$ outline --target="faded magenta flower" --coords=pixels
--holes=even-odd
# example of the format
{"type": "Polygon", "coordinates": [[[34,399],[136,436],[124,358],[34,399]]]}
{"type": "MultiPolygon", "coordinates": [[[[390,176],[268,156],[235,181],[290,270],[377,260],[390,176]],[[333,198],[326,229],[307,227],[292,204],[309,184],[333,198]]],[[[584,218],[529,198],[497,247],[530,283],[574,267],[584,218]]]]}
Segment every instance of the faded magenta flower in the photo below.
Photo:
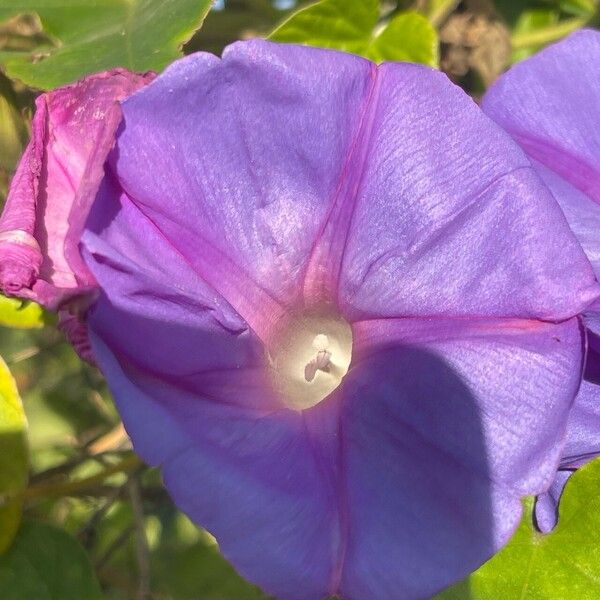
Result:
{"type": "MultiPolygon", "coordinates": [[[[514,67],[489,90],[483,101],[484,111],[506,129],[528,154],[533,165],[550,189],[563,210],[568,222],[591,262],[596,276],[600,277],[600,32],[582,30],[514,67]]],[[[536,517],[541,530],[548,531],[556,525],[558,500],[569,473],[600,453],[600,303],[596,302],[582,315],[588,331],[587,365],[584,380],[570,416],[560,472],[549,494],[538,499],[536,517]]]]}
{"type": "Polygon", "coordinates": [[[472,571],[506,542],[521,518],[521,496],[545,492],[556,472],[568,412],[581,378],[583,339],[578,316],[600,293],[590,266],[556,204],[520,149],[440,72],[411,64],[374,64],[346,53],[254,41],[231,45],[220,59],[202,52],[176,62],[149,85],[122,103],[123,119],[81,239],[85,261],[100,289],[87,317],[95,358],[106,376],[135,448],[148,463],[162,467],[166,486],[179,507],[218,538],[220,548],[241,574],[279,599],[308,600],[336,594],[348,600],[426,598],[472,571]]]}
{"type": "Polygon", "coordinates": [[[79,244],[88,212],[104,173],[103,164],[113,144],[121,116],[118,102],[153,79],[153,74],[139,75],[119,69],[89,77],[81,82],[40,96],[37,100],[32,139],[15,174],[0,223],[0,291],[36,301],[53,310],[60,310],[60,321],[69,338],[84,357],[90,358],[86,332],[77,315],[88,302],[86,298],[96,287],[94,279],[81,258],[79,244]]]}

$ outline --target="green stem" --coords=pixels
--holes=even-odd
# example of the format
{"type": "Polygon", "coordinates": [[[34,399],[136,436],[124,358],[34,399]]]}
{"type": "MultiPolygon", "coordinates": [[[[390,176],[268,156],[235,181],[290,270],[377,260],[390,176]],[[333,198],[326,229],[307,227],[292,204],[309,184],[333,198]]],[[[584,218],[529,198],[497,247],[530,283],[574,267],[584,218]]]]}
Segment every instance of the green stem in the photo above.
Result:
{"type": "Polygon", "coordinates": [[[10,501],[19,500],[25,501],[43,498],[51,498],[72,495],[76,495],[83,491],[93,488],[114,474],[131,472],[143,465],[142,461],[137,456],[133,455],[123,460],[119,463],[108,467],[102,471],[89,477],[74,481],[41,483],[30,487],[20,492],[0,497],[0,507],[10,501]]]}
{"type": "Polygon", "coordinates": [[[580,18],[572,18],[558,23],[558,24],[535,30],[526,32],[516,33],[512,36],[512,45],[513,49],[520,49],[538,45],[542,45],[556,41],[571,33],[587,24],[588,19],[580,18]]]}

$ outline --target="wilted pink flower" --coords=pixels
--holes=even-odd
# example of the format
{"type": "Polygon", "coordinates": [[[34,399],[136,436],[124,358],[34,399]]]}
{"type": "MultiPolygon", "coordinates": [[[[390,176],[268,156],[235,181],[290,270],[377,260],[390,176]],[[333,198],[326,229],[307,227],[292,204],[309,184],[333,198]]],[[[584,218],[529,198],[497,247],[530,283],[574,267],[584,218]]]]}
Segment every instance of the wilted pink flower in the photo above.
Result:
{"type": "MultiPolygon", "coordinates": [[[[591,262],[596,276],[600,276],[600,32],[583,30],[514,67],[489,90],[483,101],[484,111],[505,128],[527,153],[533,165],[557,199],[571,227],[591,262]]],[[[571,413],[561,466],[562,470],[549,494],[538,499],[536,515],[540,529],[549,531],[556,524],[558,499],[569,473],[600,453],[600,303],[596,302],[582,315],[588,330],[587,363],[585,377],[571,413]]]]}
{"type": "Polygon", "coordinates": [[[581,378],[583,337],[577,317],[599,294],[592,270],[554,201],[519,148],[440,72],[410,64],[375,65],[354,55],[253,41],[231,45],[220,59],[202,52],[183,59],[122,104],[123,120],[83,234],[84,257],[101,291],[87,315],[95,357],[105,374],[137,451],[151,464],[161,466],[166,485],[178,506],[217,537],[221,548],[240,573],[278,598],[305,600],[338,594],[345,599],[425,598],[472,571],[506,542],[520,519],[522,496],[547,490],[556,471],[567,415],[581,378]]]}
{"type": "Polygon", "coordinates": [[[0,290],[4,293],[34,300],[53,310],[61,309],[61,322],[70,338],[84,357],[90,358],[86,333],[77,316],[90,300],[89,296],[96,287],[94,279],[82,260],[79,245],[86,218],[104,173],[104,162],[114,143],[116,131],[121,119],[121,111],[118,102],[150,81],[154,75],[139,75],[118,69],[89,77],[80,82],[40,96],[37,100],[31,140],[15,174],[0,223],[0,290]]]}

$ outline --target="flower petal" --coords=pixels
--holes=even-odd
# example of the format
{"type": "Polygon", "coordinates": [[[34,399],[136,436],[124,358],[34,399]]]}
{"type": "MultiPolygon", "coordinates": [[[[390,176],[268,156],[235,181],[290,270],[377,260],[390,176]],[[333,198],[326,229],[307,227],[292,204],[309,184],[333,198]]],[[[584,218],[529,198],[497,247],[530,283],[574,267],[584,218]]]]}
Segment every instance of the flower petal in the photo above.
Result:
{"type": "MultiPolygon", "coordinates": [[[[484,111],[509,132],[531,158],[532,163],[559,203],[571,228],[592,264],[596,277],[600,276],[600,138],[598,126],[600,117],[600,33],[589,30],[582,30],[515,66],[490,89],[483,100],[484,111]]],[[[600,453],[600,343],[597,335],[600,331],[599,305],[597,301],[583,314],[589,341],[585,376],[569,417],[565,445],[560,466],[566,469],[577,468],[600,453]]],[[[558,500],[571,471],[559,471],[550,492],[539,497],[536,506],[536,520],[541,531],[549,532],[556,525],[558,500]]]]}
{"type": "MultiPolygon", "coordinates": [[[[96,335],[92,333],[94,353],[108,378],[119,409],[136,449],[149,464],[162,466],[165,484],[179,508],[217,537],[221,550],[241,574],[278,598],[293,600],[318,599],[327,594],[334,555],[332,541],[336,524],[333,499],[314,457],[300,413],[284,410],[263,415],[234,406],[219,405],[201,396],[186,394],[162,380],[132,369],[117,358],[96,335]]],[[[237,390],[238,395],[248,393],[243,386],[237,390]]]]}
{"type": "MultiPolygon", "coordinates": [[[[218,374],[223,387],[227,387],[227,380],[237,373],[264,367],[264,354],[261,346],[246,324],[225,301],[201,280],[190,266],[124,192],[120,191],[109,175],[104,181],[94,204],[82,242],[84,255],[102,291],[100,297],[90,310],[88,322],[118,356],[131,362],[136,368],[163,378],[188,391],[206,393],[207,382],[218,374]]],[[[271,406],[268,397],[256,400],[265,410],[271,406]]]]}
{"type": "Polygon", "coordinates": [[[443,323],[432,320],[428,328],[419,321],[387,321],[385,325],[373,322],[358,325],[354,334],[361,346],[357,366],[348,373],[343,387],[344,403],[342,426],[347,515],[346,535],[348,542],[341,588],[344,599],[426,598],[469,573],[507,542],[521,516],[520,497],[548,489],[556,471],[565,421],[581,369],[581,332],[576,319],[560,325],[484,323],[465,329],[451,321],[443,323]]]}
{"type": "Polygon", "coordinates": [[[545,493],[538,496],[536,500],[534,514],[537,527],[543,533],[549,533],[556,526],[558,519],[558,509],[559,501],[565,485],[573,472],[572,470],[559,470],[553,483],[549,490],[545,493]]]}
{"type": "MultiPolygon", "coordinates": [[[[535,508],[535,515],[538,528],[544,533],[551,531],[556,525],[558,517],[558,505],[563,488],[571,474],[590,460],[600,455],[600,385],[584,379],[569,415],[565,444],[562,453],[561,466],[550,489],[538,497],[535,508]]],[[[588,355],[588,367],[586,371],[586,378],[589,373],[589,362],[590,358],[588,355]]]]}
{"type": "Polygon", "coordinates": [[[103,173],[103,164],[113,143],[121,115],[117,101],[129,95],[152,79],[153,75],[139,75],[119,69],[87,77],[78,83],[41,95],[36,102],[37,109],[33,122],[32,138],[15,174],[0,222],[0,289],[6,293],[34,300],[54,310],[66,299],[94,287],[95,283],[79,254],[78,245],[88,213],[103,173]]]}
{"type": "Polygon", "coordinates": [[[529,155],[549,168],[594,200],[600,202],[600,107],[600,33],[592,30],[581,30],[513,67],[492,86],[485,96],[482,104],[484,111],[513,136],[529,155]]]}
{"type": "Polygon", "coordinates": [[[600,455],[600,385],[583,379],[582,383],[570,413],[567,428],[566,440],[561,461],[561,468],[575,468],[581,466],[594,457],[600,455]]]}
{"type": "Polygon", "coordinates": [[[150,464],[161,466],[166,485],[178,506],[195,521],[217,535],[221,549],[243,575],[278,597],[302,600],[326,595],[334,559],[337,522],[332,490],[319,465],[300,413],[283,409],[266,380],[265,356],[261,344],[227,303],[209,288],[133,201],[117,188],[109,175],[102,185],[83,239],[84,256],[103,291],[88,314],[94,354],[106,377],[136,451],[150,464]]]}
{"type": "Polygon", "coordinates": [[[412,66],[385,66],[377,77],[374,65],[352,56],[258,41],[232,46],[221,61],[202,53],[179,61],[143,91],[126,101],[119,140],[83,237],[86,261],[102,290],[89,315],[93,347],[136,448],[147,461],[163,468],[166,485],[180,507],[217,536],[222,549],[242,574],[281,599],[306,600],[340,592],[349,599],[425,597],[469,572],[505,542],[520,517],[520,496],[547,490],[556,470],[567,412],[582,373],[582,335],[577,320],[555,324],[519,319],[490,319],[485,316],[570,317],[597,295],[592,272],[556,206],[520,151],[437,73],[412,66]],[[302,413],[283,409],[267,380],[265,337],[273,320],[297,302],[339,282],[342,306],[353,316],[406,313],[478,317],[473,319],[394,319],[354,323],[356,360],[340,389],[322,403],[302,413]],[[408,234],[424,239],[423,259],[385,263],[408,234]],[[452,115],[433,102],[421,114],[414,105],[448,96],[456,100],[452,115]],[[436,266],[438,245],[455,261],[445,274],[436,266]],[[432,155],[418,139],[425,127],[427,136],[441,128],[432,155]],[[389,256],[372,262],[371,243],[389,256]],[[449,163],[427,163],[447,150],[449,163]],[[460,146],[466,131],[472,147],[460,146]],[[450,115],[460,126],[449,131],[450,115]],[[394,104],[405,100],[406,114],[394,104]]]}
{"type": "MultiPolygon", "coordinates": [[[[600,455],[600,386],[597,379],[595,383],[584,379],[570,411],[564,447],[561,456],[560,468],[549,490],[545,493],[538,496],[535,507],[535,516],[537,525],[541,532],[546,533],[555,528],[558,518],[558,505],[562,491],[569,478],[575,470],[594,458],[600,455]]],[[[593,350],[591,358],[588,351],[585,377],[597,376],[597,364],[592,364],[590,373],[590,358],[597,363],[598,359],[593,350]]]]}
{"type": "Polygon", "coordinates": [[[249,321],[270,299],[290,306],[301,296],[304,271],[325,216],[342,180],[370,84],[373,65],[366,60],[347,54],[255,40],[227,47],[221,60],[201,52],[176,62],[150,86],[123,104],[124,125],[113,160],[115,172],[123,188],[176,246],[209,284],[229,297],[231,304],[249,321]]]}
{"type": "MultiPolygon", "coordinates": [[[[550,190],[562,209],[569,225],[591,263],[597,277],[600,277],[600,204],[572,185],[564,178],[532,158],[532,163],[550,190]]],[[[598,119],[600,124],[600,110],[598,110],[598,119]]]]}
{"type": "Polygon", "coordinates": [[[493,316],[556,319],[573,317],[599,293],[590,270],[558,207],[520,149],[482,113],[464,92],[451,84],[443,74],[414,65],[386,64],[379,68],[379,93],[373,107],[373,125],[365,143],[369,144],[348,237],[339,292],[340,302],[350,319],[391,316],[493,316]]]}

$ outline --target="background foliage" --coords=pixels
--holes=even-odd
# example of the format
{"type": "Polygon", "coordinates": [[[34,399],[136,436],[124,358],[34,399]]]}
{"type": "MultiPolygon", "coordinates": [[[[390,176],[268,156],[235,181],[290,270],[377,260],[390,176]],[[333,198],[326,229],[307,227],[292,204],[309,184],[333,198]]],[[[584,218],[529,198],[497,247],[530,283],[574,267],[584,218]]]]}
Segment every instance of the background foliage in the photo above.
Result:
{"type": "MultiPolygon", "coordinates": [[[[100,374],[77,358],[56,328],[54,319],[35,305],[0,297],[0,406],[0,598],[7,600],[130,600],[258,600],[266,596],[240,578],[220,556],[215,540],[177,511],[162,488],[159,475],[141,464],[133,452],[100,374]]],[[[27,139],[35,95],[40,91],[64,84],[91,72],[115,66],[159,71],[182,53],[204,50],[217,52],[234,39],[271,35],[272,39],[341,49],[361,54],[373,60],[408,60],[439,67],[476,98],[505,68],[580,27],[598,25],[597,0],[324,0],[316,4],[291,0],[219,0],[211,7],[211,0],[0,0],[0,204],[27,139]]],[[[526,505],[522,525],[507,548],[464,582],[441,595],[439,600],[569,600],[600,598],[600,463],[596,462],[579,471],[568,484],[561,506],[561,521],[555,532],[544,537],[534,529],[531,500],[526,505]]]]}

